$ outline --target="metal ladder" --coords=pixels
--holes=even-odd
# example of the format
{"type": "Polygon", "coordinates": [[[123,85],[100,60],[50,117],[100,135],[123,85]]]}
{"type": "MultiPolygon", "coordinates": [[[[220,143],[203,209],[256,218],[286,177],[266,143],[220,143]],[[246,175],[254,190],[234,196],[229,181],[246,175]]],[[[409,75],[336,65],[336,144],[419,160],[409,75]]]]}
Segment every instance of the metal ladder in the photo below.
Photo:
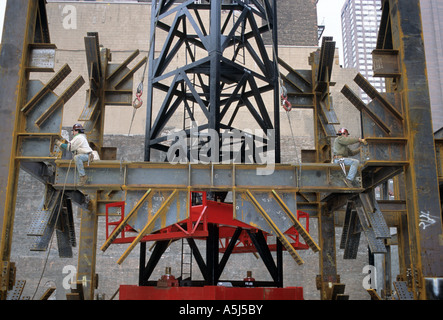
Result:
{"type": "Polygon", "coordinates": [[[182,250],[181,251],[181,280],[184,281],[190,281],[192,277],[192,250],[190,246],[186,243],[186,239],[182,238],[181,241],[182,250]]]}

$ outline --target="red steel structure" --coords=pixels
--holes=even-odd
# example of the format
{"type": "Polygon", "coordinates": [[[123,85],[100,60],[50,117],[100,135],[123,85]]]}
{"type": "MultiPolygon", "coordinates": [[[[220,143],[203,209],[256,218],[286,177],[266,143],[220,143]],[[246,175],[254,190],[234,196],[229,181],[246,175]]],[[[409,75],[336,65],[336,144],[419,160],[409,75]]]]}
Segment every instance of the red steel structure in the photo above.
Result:
{"type": "Polygon", "coordinates": [[[208,300],[303,300],[303,288],[299,287],[273,288],[248,288],[230,287],[216,286],[194,287],[178,287],[160,288],[147,286],[125,285],[121,285],[119,292],[120,300],[208,300]]]}
{"type": "MultiPolygon", "coordinates": [[[[203,191],[199,192],[193,191],[191,197],[188,218],[158,231],[144,236],[140,242],[173,241],[184,239],[205,240],[209,235],[209,225],[218,225],[219,254],[232,253],[257,253],[258,250],[250,234],[256,234],[262,231],[257,228],[235,219],[232,214],[233,210],[232,204],[207,199],[207,193],[203,191]]],[[[186,284],[192,283],[192,279],[177,279],[171,275],[170,270],[158,280],[156,285],[120,285],[119,296],[121,300],[180,300],[184,299],[191,300],[227,300],[234,299],[238,300],[245,299],[249,300],[253,297],[258,300],[303,300],[303,288],[299,287],[272,288],[254,287],[255,279],[251,277],[243,279],[247,287],[232,287],[208,285],[200,286],[190,286],[186,284]]],[[[125,213],[125,201],[106,204],[106,234],[107,240],[114,230],[124,221],[125,213]],[[113,214],[117,219],[112,221],[110,211],[113,207],[119,208],[119,214],[113,214]]],[[[121,232],[122,233],[111,242],[115,244],[132,243],[138,232],[129,225],[126,225],[121,232]]],[[[292,240],[291,245],[298,250],[310,249],[308,245],[301,241],[299,233],[292,227],[284,233],[292,240]]],[[[309,215],[303,211],[297,210],[297,219],[305,219],[306,231],[309,232],[309,215]]],[[[273,252],[279,250],[277,244],[267,244],[268,250],[273,252]]],[[[264,241],[268,242],[269,233],[263,232],[264,241]]]]}
{"type": "MultiPolygon", "coordinates": [[[[232,253],[246,253],[257,252],[246,230],[257,234],[259,229],[235,219],[232,214],[233,211],[232,204],[219,202],[207,199],[207,193],[203,191],[201,192],[191,192],[191,195],[200,195],[201,203],[197,203],[191,199],[190,213],[188,218],[158,231],[144,236],[140,242],[144,242],[166,240],[177,240],[185,238],[204,239],[208,236],[208,224],[215,224],[219,226],[220,249],[219,252],[224,253],[237,228],[242,228],[242,232],[238,237],[238,241],[233,249],[232,253]]],[[[124,220],[125,214],[125,201],[106,204],[106,238],[108,239],[116,227],[124,220]],[[111,215],[109,211],[110,207],[115,207],[120,208],[120,214],[115,215],[119,219],[111,221],[111,215]]],[[[137,231],[127,224],[118,236],[111,242],[115,244],[130,243],[134,241],[137,231]]],[[[284,233],[294,241],[290,244],[297,250],[304,250],[309,249],[309,246],[301,240],[299,234],[293,226],[284,233]]],[[[309,232],[309,214],[305,212],[297,210],[297,220],[305,219],[306,231],[309,232]]],[[[270,251],[276,251],[276,244],[268,244],[270,251]]],[[[269,237],[268,233],[264,232],[265,240],[269,237]]]]}

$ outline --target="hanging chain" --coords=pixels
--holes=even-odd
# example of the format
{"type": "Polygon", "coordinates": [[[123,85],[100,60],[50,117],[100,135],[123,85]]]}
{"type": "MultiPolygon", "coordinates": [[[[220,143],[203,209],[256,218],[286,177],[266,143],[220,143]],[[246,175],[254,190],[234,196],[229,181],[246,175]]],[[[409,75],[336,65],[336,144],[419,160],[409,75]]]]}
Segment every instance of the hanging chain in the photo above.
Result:
{"type": "Polygon", "coordinates": [[[164,0],[160,0],[160,3],[159,3],[155,6],[157,10],[155,22],[151,36],[150,40],[149,47],[145,64],[144,69],[142,74],[142,78],[137,88],[136,95],[136,96],[132,104],[133,108],[133,113],[129,129],[128,135],[130,134],[133,123],[137,109],[138,109],[142,106],[143,102],[143,100],[141,99],[143,92],[144,81],[146,73],[149,58],[151,54],[152,49],[155,36],[155,32],[157,25],[159,15],[161,10],[159,5],[161,5],[163,1],[164,0]]]}

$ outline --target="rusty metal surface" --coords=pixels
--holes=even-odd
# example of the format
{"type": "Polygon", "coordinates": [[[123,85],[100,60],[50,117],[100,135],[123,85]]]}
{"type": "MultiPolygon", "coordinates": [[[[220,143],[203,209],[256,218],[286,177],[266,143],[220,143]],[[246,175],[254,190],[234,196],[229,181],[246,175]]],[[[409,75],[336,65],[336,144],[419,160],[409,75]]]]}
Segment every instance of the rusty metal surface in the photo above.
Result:
{"type": "Polygon", "coordinates": [[[96,193],[93,192],[88,194],[90,200],[88,210],[81,210],[80,234],[78,258],[77,281],[82,283],[84,299],[89,300],[93,300],[94,296],[95,283],[96,279],[96,259],[97,241],[98,217],[96,213],[96,193]]]}
{"type": "Polygon", "coordinates": [[[0,194],[0,201],[1,205],[0,214],[0,226],[2,226],[2,234],[0,256],[0,261],[9,260],[12,231],[13,212],[14,202],[15,186],[17,179],[17,169],[16,164],[13,159],[13,155],[16,145],[16,141],[14,135],[18,122],[17,114],[23,99],[22,97],[23,89],[21,87],[24,75],[24,71],[21,67],[23,59],[26,58],[27,50],[27,45],[30,41],[26,36],[26,32],[29,27],[28,23],[27,10],[36,10],[34,2],[23,1],[8,1],[6,9],[5,20],[5,28],[9,30],[2,39],[2,53],[0,56],[0,96],[2,100],[0,104],[2,116],[4,122],[0,129],[2,140],[0,152],[0,181],[2,188],[0,194]]]}
{"type": "Polygon", "coordinates": [[[398,50],[400,62],[402,60],[401,76],[398,80],[396,86],[398,92],[402,97],[402,107],[405,113],[405,129],[408,138],[407,153],[410,164],[405,168],[405,182],[407,197],[409,239],[411,252],[411,265],[417,272],[413,272],[414,297],[418,299],[426,299],[426,292],[424,282],[424,277],[441,277],[443,273],[443,250],[442,241],[441,207],[439,199],[439,188],[436,165],[434,139],[432,129],[431,110],[424,52],[423,36],[421,24],[420,5],[418,0],[406,1],[390,0],[383,3],[383,11],[389,13],[392,32],[392,43],[386,40],[383,46],[378,45],[376,49],[385,49],[398,50]]]}
{"type": "Polygon", "coordinates": [[[317,276],[317,287],[320,291],[321,296],[319,297],[323,300],[331,299],[332,292],[331,291],[332,283],[340,283],[340,277],[337,273],[337,263],[335,249],[335,234],[334,217],[332,213],[328,211],[323,206],[321,213],[318,218],[319,228],[319,242],[321,249],[319,260],[320,262],[320,275],[317,276]]]}

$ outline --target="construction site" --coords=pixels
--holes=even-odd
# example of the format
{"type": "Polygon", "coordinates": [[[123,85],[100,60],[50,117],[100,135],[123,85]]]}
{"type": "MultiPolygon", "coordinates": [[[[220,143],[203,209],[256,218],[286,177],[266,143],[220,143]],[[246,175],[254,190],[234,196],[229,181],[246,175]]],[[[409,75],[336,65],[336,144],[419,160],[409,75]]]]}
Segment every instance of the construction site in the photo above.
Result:
{"type": "Polygon", "coordinates": [[[376,46],[372,51],[373,75],[385,81],[386,92],[379,92],[359,71],[341,67],[335,39],[320,34],[315,0],[198,0],[92,1],[7,0],[0,56],[0,110],[1,114],[0,191],[0,296],[1,300],[232,300],[443,300],[443,237],[440,188],[443,181],[443,135],[433,124],[419,0],[382,0],[376,46]],[[370,98],[368,103],[361,98],[361,90],[370,98]]]}

